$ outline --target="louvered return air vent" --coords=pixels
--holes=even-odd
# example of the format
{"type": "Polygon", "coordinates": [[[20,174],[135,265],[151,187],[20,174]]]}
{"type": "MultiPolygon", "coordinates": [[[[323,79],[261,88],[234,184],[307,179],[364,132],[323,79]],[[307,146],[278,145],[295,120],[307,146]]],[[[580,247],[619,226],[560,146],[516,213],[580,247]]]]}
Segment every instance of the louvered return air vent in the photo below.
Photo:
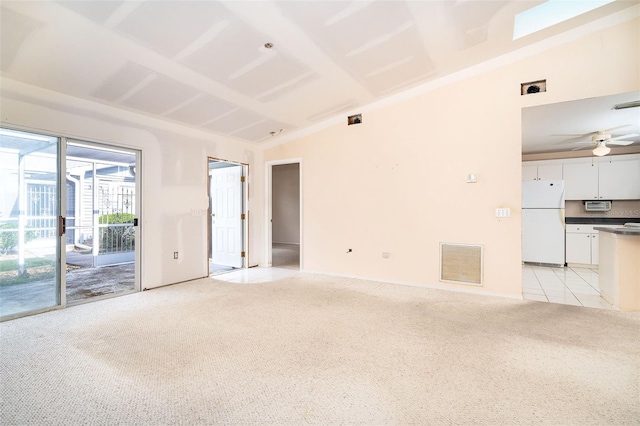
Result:
{"type": "Polygon", "coordinates": [[[471,245],[448,243],[440,243],[440,280],[443,281],[482,286],[483,272],[483,246],[479,245],[471,245]]]}

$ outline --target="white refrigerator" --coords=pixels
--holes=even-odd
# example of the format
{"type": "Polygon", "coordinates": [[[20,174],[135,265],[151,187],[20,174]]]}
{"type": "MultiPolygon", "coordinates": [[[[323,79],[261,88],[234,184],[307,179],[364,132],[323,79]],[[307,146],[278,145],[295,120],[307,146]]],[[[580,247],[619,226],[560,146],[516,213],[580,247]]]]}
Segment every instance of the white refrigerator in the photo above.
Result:
{"type": "Polygon", "coordinates": [[[522,191],[522,257],[525,262],[559,265],[565,266],[565,216],[564,181],[559,180],[551,181],[531,181],[523,182],[522,191]]]}

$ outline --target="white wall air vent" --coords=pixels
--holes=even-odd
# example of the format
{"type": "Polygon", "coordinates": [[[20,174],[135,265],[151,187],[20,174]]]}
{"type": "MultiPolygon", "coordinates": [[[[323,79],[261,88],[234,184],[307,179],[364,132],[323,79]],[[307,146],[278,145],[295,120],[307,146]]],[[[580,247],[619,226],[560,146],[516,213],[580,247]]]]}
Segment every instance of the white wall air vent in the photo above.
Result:
{"type": "Polygon", "coordinates": [[[440,243],[440,281],[443,281],[481,286],[483,275],[483,245],[472,245],[449,243],[440,243]]]}

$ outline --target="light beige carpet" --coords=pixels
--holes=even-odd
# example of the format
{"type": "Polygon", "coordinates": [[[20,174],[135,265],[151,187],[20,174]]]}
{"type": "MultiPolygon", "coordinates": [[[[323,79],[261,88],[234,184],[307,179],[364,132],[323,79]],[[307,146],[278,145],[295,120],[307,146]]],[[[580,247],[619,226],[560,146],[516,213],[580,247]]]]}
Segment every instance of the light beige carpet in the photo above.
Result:
{"type": "Polygon", "coordinates": [[[311,424],[406,425],[475,424],[502,425],[533,424],[604,425],[638,424],[640,420],[640,316],[564,305],[495,298],[337,278],[302,274],[273,283],[233,284],[205,279],[2,323],[0,327],[0,423],[4,425],[40,424],[45,425],[106,424],[154,425],[171,424],[288,425],[311,424]]]}

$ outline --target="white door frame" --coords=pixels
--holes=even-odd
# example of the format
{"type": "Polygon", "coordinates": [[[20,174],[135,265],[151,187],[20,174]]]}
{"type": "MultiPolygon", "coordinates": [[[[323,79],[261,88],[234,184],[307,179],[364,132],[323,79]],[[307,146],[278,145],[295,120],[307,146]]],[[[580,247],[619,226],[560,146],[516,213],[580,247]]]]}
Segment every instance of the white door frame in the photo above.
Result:
{"type": "Polygon", "coordinates": [[[273,211],[272,188],[272,178],[273,166],[292,164],[299,164],[299,180],[300,186],[299,199],[300,205],[299,218],[300,228],[299,232],[300,238],[300,251],[299,262],[300,270],[303,270],[303,254],[304,246],[303,242],[304,238],[303,229],[303,175],[302,170],[303,166],[303,162],[301,158],[294,158],[290,159],[276,160],[265,162],[265,213],[265,250],[264,265],[271,267],[273,262],[272,255],[272,218],[273,211]]]}
{"type": "MultiPolygon", "coordinates": [[[[222,162],[237,165],[242,167],[242,175],[245,179],[242,186],[241,205],[241,212],[245,214],[245,219],[242,225],[242,249],[245,253],[243,260],[242,267],[237,269],[244,269],[248,268],[250,264],[249,235],[249,222],[250,218],[249,211],[249,175],[250,171],[249,164],[208,156],[206,164],[207,170],[206,174],[207,182],[206,187],[207,193],[207,197],[210,197],[211,191],[211,181],[209,173],[209,166],[210,162],[222,162]]],[[[211,275],[210,264],[210,259],[212,243],[212,234],[213,228],[211,222],[211,201],[207,209],[207,244],[205,257],[206,263],[207,276],[211,275]]]]}

